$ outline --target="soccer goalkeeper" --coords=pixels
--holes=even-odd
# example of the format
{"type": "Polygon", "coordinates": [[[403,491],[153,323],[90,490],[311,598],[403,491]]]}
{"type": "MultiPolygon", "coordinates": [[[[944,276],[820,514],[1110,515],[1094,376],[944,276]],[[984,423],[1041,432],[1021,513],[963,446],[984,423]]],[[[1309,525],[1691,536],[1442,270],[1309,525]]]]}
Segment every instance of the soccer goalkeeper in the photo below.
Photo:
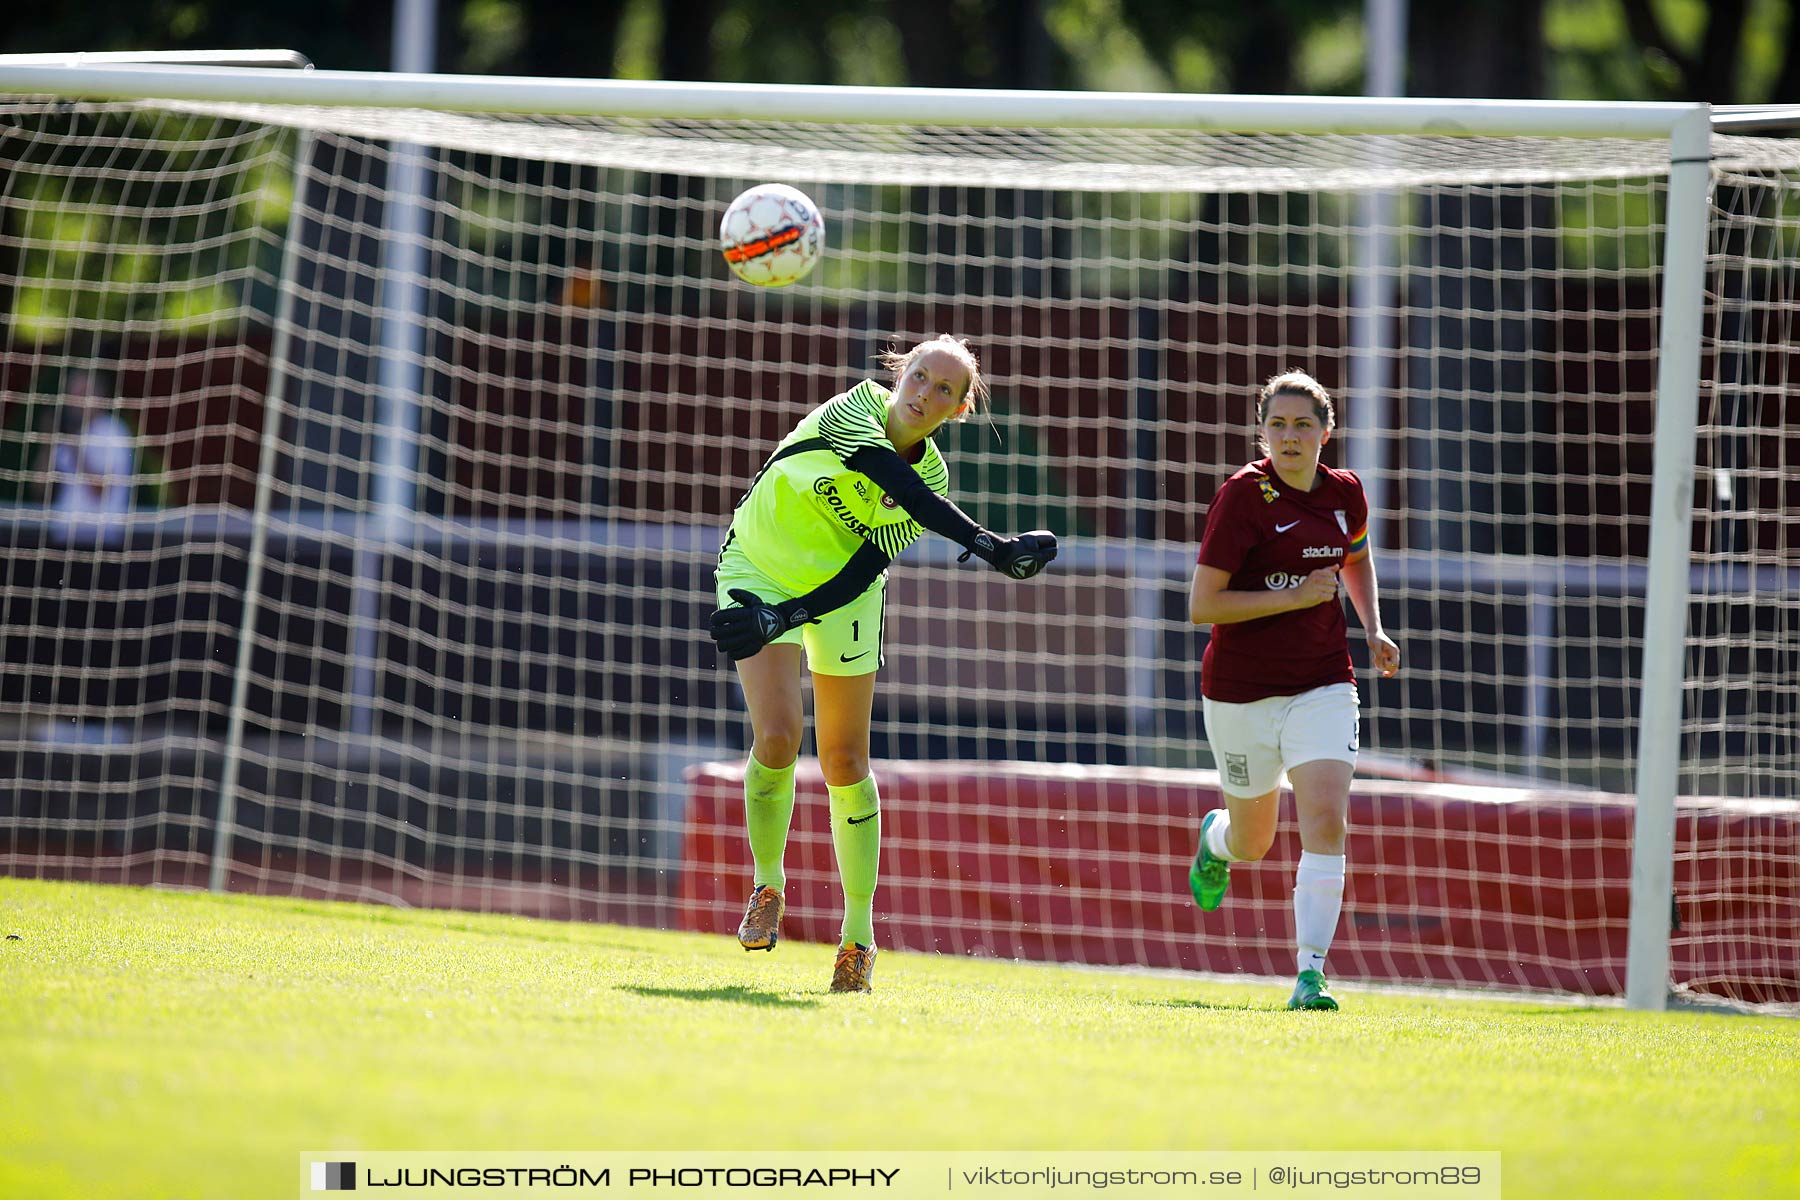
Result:
{"type": "Polygon", "coordinates": [[[832,992],[870,992],[876,950],[872,924],[880,839],[879,796],[868,765],[874,674],[882,662],[884,575],[893,558],[929,528],[1017,580],[1035,577],[1057,554],[1057,538],[1044,530],[1006,538],[983,529],[946,498],[949,472],[932,436],[944,423],[974,412],[987,391],[977,359],[964,341],[945,335],[881,357],[894,382],[891,390],[867,379],[811,411],[778,446],[738,506],[720,552],[711,637],[736,663],[749,711],[754,742],[746,766],[746,817],[754,863],[754,887],[737,937],[745,950],[773,950],[785,911],[783,858],[795,801],[794,770],[803,735],[802,662],[812,672],[818,758],[830,794],[831,830],[846,910],[831,985],[832,992]]]}

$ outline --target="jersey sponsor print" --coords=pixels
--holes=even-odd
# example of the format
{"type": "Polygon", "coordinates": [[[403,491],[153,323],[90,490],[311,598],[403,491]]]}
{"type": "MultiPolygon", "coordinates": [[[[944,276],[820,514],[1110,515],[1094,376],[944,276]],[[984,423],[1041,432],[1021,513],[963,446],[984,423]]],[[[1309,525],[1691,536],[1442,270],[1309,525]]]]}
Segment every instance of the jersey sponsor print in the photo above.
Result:
{"type": "MultiPolygon", "coordinates": [[[[860,448],[872,445],[894,450],[884,431],[889,391],[867,379],[811,411],[777,447],[736,510],[724,545],[730,553],[742,553],[761,573],[800,596],[838,573],[865,541],[873,544],[891,559],[922,535],[922,527],[868,478],[844,464],[860,448]]],[[[949,471],[935,444],[927,438],[915,468],[925,483],[940,495],[948,495],[949,471]]]]}
{"type": "MultiPolygon", "coordinates": [[[[1367,551],[1367,502],[1356,474],[1320,465],[1313,491],[1300,494],[1281,481],[1267,458],[1241,468],[1221,487],[1209,509],[1198,562],[1229,573],[1231,590],[1279,590],[1299,587],[1313,570],[1342,566],[1367,551]]],[[[1331,602],[1250,621],[1214,625],[1202,662],[1202,693],[1217,702],[1242,703],[1355,680],[1347,645],[1347,623],[1341,602],[1331,602]]]]}

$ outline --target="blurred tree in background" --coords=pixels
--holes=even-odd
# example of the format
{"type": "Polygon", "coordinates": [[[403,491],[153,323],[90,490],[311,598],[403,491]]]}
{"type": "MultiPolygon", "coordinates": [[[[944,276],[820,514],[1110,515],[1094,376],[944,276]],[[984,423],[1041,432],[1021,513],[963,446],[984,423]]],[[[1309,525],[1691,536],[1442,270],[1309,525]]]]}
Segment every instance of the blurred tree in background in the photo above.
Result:
{"type": "MultiPolygon", "coordinates": [[[[1267,94],[1358,94],[1363,86],[1363,0],[818,0],[439,0],[439,70],[552,77],[1267,94]]],[[[205,219],[188,214],[124,231],[119,181],[93,180],[72,188],[31,174],[29,139],[0,139],[0,278],[0,336],[71,351],[71,330],[124,323],[172,334],[201,334],[247,309],[271,312],[275,263],[293,194],[280,145],[231,148],[214,168],[231,183],[233,201],[205,219]],[[177,260],[167,246],[207,247],[177,260]]],[[[1800,0],[1410,0],[1406,92],[1416,96],[1800,103],[1800,0]]],[[[91,0],[86,4],[20,6],[0,28],[0,53],[232,48],[294,48],[325,70],[386,70],[391,58],[392,0],[149,0],[91,0]]],[[[1424,250],[1426,261],[1452,261],[1470,232],[1510,232],[1534,262],[1577,262],[1626,220],[1537,197],[1510,210],[1486,200],[1433,215],[1440,245],[1424,250]]],[[[1252,227],[1251,205],[1307,204],[1307,199],[1238,194],[1164,198],[1193,215],[1195,233],[1167,249],[1170,262],[1305,261],[1307,245],[1264,246],[1197,231],[1252,227]]],[[[987,254],[989,230],[1096,199],[1027,192],[941,189],[914,202],[964,214],[968,252],[987,254]]],[[[703,241],[701,206],[678,203],[691,181],[666,173],[645,178],[644,189],[673,202],[654,206],[664,249],[703,241]]],[[[506,199],[466,184],[455,196],[458,235],[482,244],[507,236],[506,199]]],[[[1537,299],[1500,292],[1471,296],[1472,307],[1503,314],[1532,311],[1537,299]]],[[[502,273],[469,283],[483,295],[512,297],[502,273]]],[[[540,214],[549,223],[592,228],[596,215],[540,214]]],[[[1053,269],[1041,279],[994,286],[1062,288],[1053,269]]],[[[0,459],[29,429],[0,429],[0,459]]],[[[645,263],[644,275],[671,275],[674,265],[645,263]]],[[[559,266],[567,246],[535,249],[559,266]]],[[[1050,247],[1051,262],[1066,259],[1073,247],[1050,247]]],[[[1190,287],[1178,268],[1166,286],[1190,287]]],[[[546,187],[551,198],[577,189],[546,187]]]]}
{"type": "MultiPolygon", "coordinates": [[[[869,0],[440,0],[438,62],[443,71],[568,77],[1271,94],[1353,94],[1362,90],[1364,0],[869,0]]],[[[1409,95],[1578,99],[1704,99],[1715,103],[1800,101],[1800,0],[1411,0],[1407,43],[1409,95]]],[[[138,289],[156,246],[186,240],[214,244],[196,232],[145,227],[145,253],[92,254],[118,198],[107,195],[40,194],[27,185],[24,138],[0,143],[1,274],[19,282],[0,292],[0,318],[12,333],[53,341],[81,321],[126,314],[164,329],[203,329],[241,302],[265,312],[270,293],[238,295],[213,280],[245,263],[196,257],[182,269],[184,288],[138,289]]],[[[256,0],[91,0],[86,5],[27,5],[0,26],[0,52],[290,47],[327,69],[384,70],[391,57],[392,0],[321,0],[305,5],[256,0]]],[[[269,237],[230,243],[273,253],[291,196],[274,194],[289,184],[247,157],[233,168],[243,199],[234,228],[266,228],[269,237]]],[[[1070,198],[1006,192],[919,197],[920,204],[969,206],[971,237],[982,237],[983,218],[1034,214],[1070,198]]],[[[700,209],[671,202],[655,218],[693,242],[700,209]]],[[[1233,248],[1196,241],[1174,253],[1182,261],[1215,261],[1233,248]]],[[[1254,198],[1207,196],[1197,225],[1216,225],[1222,203],[1250,204],[1254,198]]],[[[646,189],[675,200],[685,183],[669,174],[647,180],[646,189]]],[[[467,194],[465,228],[479,234],[485,197],[467,194]]],[[[1494,228],[1499,215],[1474,210],[1457,218],[1471,228],[1494,228]]],[[[1548,214],[1532,213],[1529,228],[1550,228],[1548,214]]],[[[1542,237],[1534,253],[1558,250],[1542,237]]]]}
{"type": "MultiPolygon", "coordinates": [[[[1354,93],[1361,88],[1363,0],[954,0],[441,0],[439,62],[445,71],[535,75],[779,82],[1240,92],[1261,94],[1354,93]]],[[[1723,103],[1800,102],[1800,0],[1417,0],[1409,5],[1410,94],[1585,99],[1692,99],[1723,103]]],[[[324,69],[386,69],[392,5],[341,0],[295,5],[263,0],[93,0],[85,4],[20,7],[0,29],[0,52],[280,47],[300,50],[324,69]]]]}

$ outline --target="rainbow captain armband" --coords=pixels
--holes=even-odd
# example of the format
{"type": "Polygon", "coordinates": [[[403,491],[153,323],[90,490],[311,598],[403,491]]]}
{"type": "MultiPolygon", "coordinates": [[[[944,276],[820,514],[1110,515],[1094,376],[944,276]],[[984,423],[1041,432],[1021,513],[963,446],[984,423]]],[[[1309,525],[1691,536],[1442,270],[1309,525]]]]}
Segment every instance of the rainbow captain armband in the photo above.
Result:
{"type": "Polygon", "coordinates": [[[1357,559],[1368,552],[1368,530],[1366,524],[1356,531],[1351,537],[1346,561],[1357,559]]]}

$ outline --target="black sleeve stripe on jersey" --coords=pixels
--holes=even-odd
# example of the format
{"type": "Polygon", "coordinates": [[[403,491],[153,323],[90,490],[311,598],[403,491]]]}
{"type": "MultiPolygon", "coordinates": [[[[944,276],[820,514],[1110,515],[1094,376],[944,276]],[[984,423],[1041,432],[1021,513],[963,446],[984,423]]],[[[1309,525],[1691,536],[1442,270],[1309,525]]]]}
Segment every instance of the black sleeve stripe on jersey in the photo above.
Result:
{"type": "Polygon", "coordinates": [[[916,521],[907,521],[876,527],[870,533],[876,545],[891,559],[897,557],[900,553],[923,533],[923,529],[916,521]]]}
{"type": "Polygon", "coordinates": [[[829,404],[820,416],[819,431],[842,462],[862,446],[886,444],[881,404],[865,385],[859,385],[839,401],[829,404]]]}
{"type": "Polygon", "coordinates": [[[925,461],[920,464],[919,473],[929,487],[940,493],[947,493],[949,489],[949,479],[947,465],[940,455],[928,455],[925,461]]]}

